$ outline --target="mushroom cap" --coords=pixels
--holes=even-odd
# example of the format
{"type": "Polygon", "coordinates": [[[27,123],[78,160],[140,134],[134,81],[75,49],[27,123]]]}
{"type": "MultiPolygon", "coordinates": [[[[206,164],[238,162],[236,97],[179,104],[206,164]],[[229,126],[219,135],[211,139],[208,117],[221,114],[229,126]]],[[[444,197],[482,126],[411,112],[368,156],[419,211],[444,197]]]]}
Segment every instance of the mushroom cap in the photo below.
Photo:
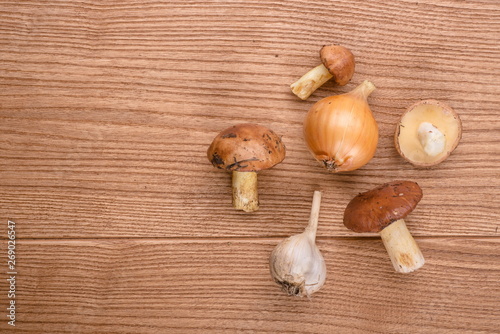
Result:
{"type": "Polygon", "coordinates": [[[423,196],[421,189],[416,182],[408,181],[395,181],[381,185],[374,189],[360,194],[353,198],[347,206],[344,213],[344,225],[348,228],[356,232],[379,232],[387,226],[396,221],[404,218],[411,213],[423,196]]]}
{"type": "Polygon", "coordinates": [[[418,101],[406,109],[397,125],[394,137],[394,141],[397,152],[407,161],[417,167],[424,168],[429,168],[438,164],[447,159],[456,148],[460,141],[462,136],[462,124],[459,116],[454,109],[445,103],[432,99],[418,101]],[[445,148],[443,152],[433,157],[426,155],[418,140],[417,129],[421,122],[430,122],[440,130],[444,135],[446,139],[445,148]]]}
{"type": "Polygon", "coordinates": [[[279,163],[285,158],[286,149],[279,136],[271,130],[263,126],[255,124],[238,124],[222,131],[217,135],[208,149],[207,154],[208,159],[215,167],[229,171],[250,172],[254,172],[270,168],[279,163]]]}
{"type": "Polygon", "coordinates": [[[326,45],[321,48],[320,53],[320,57],[323,64],[333,76],[334,81],[341,86],[345,85],[349,82],[353,75],[355,70],[355,63],[354,56],[350,50],[342,46],[338,45],[326,45]]]}

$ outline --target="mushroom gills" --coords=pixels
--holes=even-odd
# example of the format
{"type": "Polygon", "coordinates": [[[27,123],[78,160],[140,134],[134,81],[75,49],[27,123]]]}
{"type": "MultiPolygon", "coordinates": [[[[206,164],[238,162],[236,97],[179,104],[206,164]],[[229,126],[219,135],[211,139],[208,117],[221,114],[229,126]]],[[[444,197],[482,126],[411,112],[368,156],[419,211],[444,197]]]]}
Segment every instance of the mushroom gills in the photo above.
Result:
{"type": "Polygon", "coordinates": [[[403,218],[399,219],[383,229],[380,233],[381,237],[395,270],[401,273],[409,273],[418,269],[424,265],[425,260],[415,240],[410,233],[403,218]]]}

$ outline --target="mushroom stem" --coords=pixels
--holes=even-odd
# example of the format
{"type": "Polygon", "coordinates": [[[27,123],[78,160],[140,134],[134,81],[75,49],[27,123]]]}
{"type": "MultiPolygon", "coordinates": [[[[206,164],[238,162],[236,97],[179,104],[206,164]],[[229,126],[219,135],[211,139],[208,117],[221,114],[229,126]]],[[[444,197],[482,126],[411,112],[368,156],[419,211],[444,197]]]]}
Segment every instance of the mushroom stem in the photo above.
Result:
{"type": "Polygon", "coordinates": [[[446,139],[443,133],[437,128],[432,124],[428,122],[422,122],[418,129],[418,138],[426,154],[432,157],[434,157],[442,153],[445,149],[446,139]]]}
{"type": "Polygon", "coordinates": [[[313,241],[316,239],[316,234],[318,225],[319,215],[321,200],[322,193],[319,191],[314,191],[313,199],[310,216],[309,222],[307,228],[306,226],[306,231],[310,236],[313,241]]]}
{"type": "Polygon", "coordinates": [[[391,260],[396,272],[405,273],[409,273],[418,269],[424,265],[425,260],[416,242],[410,233],[403,219],[399,219],[385,228],[380,232],[382,240],[391,260]]]}
{"type": "Polygon", "coordinates": [[[317,89],[327,81],[333,77],[333,76],[323,64],[321,64],[312,69],[291,85],[292,92],[300,98],[300,99],[305,100],[317,89]]]}
{"type": "Polygon", "coordinates": [[[242,210],[246,212],[252,212],[258,210],[259,206],[258,198],[257,183],[257,172],[244,172],[232,171],[232,181],[233,203],[234,208],[238,210],[242,210]]]}

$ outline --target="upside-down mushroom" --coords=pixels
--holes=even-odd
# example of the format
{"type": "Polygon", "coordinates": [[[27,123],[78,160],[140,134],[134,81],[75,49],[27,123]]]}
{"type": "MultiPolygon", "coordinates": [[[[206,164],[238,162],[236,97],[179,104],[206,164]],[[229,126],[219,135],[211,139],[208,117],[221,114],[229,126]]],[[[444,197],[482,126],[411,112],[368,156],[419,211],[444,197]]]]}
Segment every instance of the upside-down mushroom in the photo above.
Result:
{"type": "Polygon", "coordinates": [[[442,102],[434,100],[424,100],[416,103],[409,107],[402,116],[400,121],[397,126],[394,139],[396,148],[399,154],[406,160],[417,167],[431,167],[438,164],[447,159],[457,146],[461,138],[462,130],[461,120],[457,113],[449,106],[442,102]]]}

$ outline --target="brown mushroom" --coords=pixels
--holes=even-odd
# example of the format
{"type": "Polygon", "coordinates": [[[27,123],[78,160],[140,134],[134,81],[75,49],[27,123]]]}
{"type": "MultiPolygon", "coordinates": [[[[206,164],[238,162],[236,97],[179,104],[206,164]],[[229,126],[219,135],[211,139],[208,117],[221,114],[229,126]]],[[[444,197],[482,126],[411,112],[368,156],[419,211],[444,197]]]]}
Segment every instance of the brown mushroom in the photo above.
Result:
{"type": "Polygon", "coordinates": [[[389,255],[392,263],[397,272],[406,273],[412,272],[423,266],[425,262],[424,258],[416,242],[408,230],[405,223],[404,218],[411,213],[421,199],[423,194],[421,189],[417,183],[409,181],[395,181],[381,185],[374,189],[360,194],[353,198],[347,206],[344,213],[344,225],[348,228],[356,232],[379,232],[389,255]]]}
{"type": "Polygon", "coordinates": [[[324,45],[320,51],[320,58],[322,63],[311,70],[304,75],[297,81],[290,86],[293,93],[303,100],[305,100],[317,89],[327,81],[333,78],[336,83],[341,86],[346,85],[353,76],[355,68],[355,63],[354,56],[350,50],[340,45],[324,45]]]}
{"type": "Polygon", "coordinates": [[[448,158],[451,153],[457,146],[461,138],[461,134],[462,130],[461,121],[457,113],[449,106],[441,102],[434,100],[424,100],[416,103],[409,107],[402,116],[399,123],[396,128],[394,140],[397,151],[405,160],[418,167],[430,167],[438,164],[448,158]]]}
{"type": "Polygon", "coordinates": [[[281,162],[285,157],[286,149],[279,136],[269,129],[263,126],[255,124],[240,124],[231,127],[223,131],[217,135],[208,149],[207,154],[209,161],[217,168],[232,172],[232,181],[233,205],[236,209],[248,212],[256,211],[259,207],[257,187],[257,172],[266,169],[268,169],[281,162]]]}

